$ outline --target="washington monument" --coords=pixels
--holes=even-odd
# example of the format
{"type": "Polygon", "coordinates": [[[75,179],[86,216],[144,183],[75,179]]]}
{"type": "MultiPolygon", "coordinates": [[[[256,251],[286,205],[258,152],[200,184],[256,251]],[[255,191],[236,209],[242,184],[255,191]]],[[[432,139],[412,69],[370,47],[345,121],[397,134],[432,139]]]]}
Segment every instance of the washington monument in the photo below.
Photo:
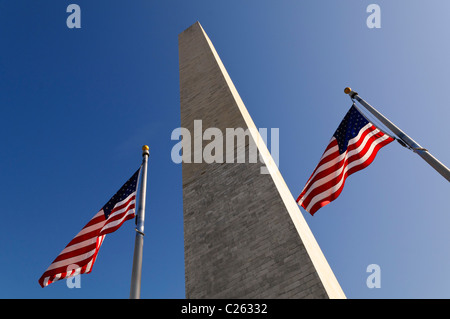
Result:
{"type": "MultiPolygon", "coordinates": [[[[227,128],[241,128],[250,132],[244,148],[248,151],[252,143],[256,144],[261,161],[241,163],[237,161],[211,162],[189,160],[182,163],[186,294],[186,298],[346,298],[342,290],[277,167],[229,76],[214,47],[198,21],[179,35],[179,54],[181,126],[194,133],[194,121],[201,120],[203,130],[213,126],[225,132],[227,128]],[[261,167],[267,167],[267,174],[261,174],[261,167]]],[[[227,158],[232,158],[237,146],[233,149],[227,149],[227,158]]],[[[190,156],[200,156],[195,149],[190,156]]]]}

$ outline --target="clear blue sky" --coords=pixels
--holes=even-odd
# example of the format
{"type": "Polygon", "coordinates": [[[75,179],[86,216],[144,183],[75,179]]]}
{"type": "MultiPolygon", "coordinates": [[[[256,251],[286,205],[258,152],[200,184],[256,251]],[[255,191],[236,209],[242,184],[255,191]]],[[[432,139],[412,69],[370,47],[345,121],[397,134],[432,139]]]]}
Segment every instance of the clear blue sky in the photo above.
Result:
{"type": "MultiPolygon", "coordinates": [[[[449,167],[450,161],[448,121],[450,114],[448,105],[450,43],[448,39],[448,15],[450,4],[444,1],[266,1],[256,0],[194,1],[27,1],[0,1],[0,116],[1,150],[0,162],[2,217],[0,224],[0,267],[2,271],[1,298],[128,298],[135,233],[133,222],[127,222],[116,232],[106,237],[92,273],[81,277],[81,289],[68,289],[64,280],[41,289],[37,281],[55,257],[140,165],[142,144],[150,145],[142,298],[184,298],[184,265],[181,166],[171,162],[171,132],[180,125],[177,35],[198,20],[210,37],[257,126],[280,129],[280,170],[294,197],[298,196],[332,135],[350,106],[350,100],[343,92],[344,86],[350,86],[449,167]],[[373,2],[381,6],[381,29],[368,29],[366,7],[373,2]],[[71,2],[81,6],[81,29],[68,29],[66,8],[71,2]]],[[[302,211],[344,291],[349,298],[450,298],[450,235],[449,184],[419,157],[395,143],[381,149],[371,167],[349,177],[341,197],[312,216],[302,211]],[[368,264],[378,264],[381,268],[381,289],[369,289],[366,285],[368,264]]]]}

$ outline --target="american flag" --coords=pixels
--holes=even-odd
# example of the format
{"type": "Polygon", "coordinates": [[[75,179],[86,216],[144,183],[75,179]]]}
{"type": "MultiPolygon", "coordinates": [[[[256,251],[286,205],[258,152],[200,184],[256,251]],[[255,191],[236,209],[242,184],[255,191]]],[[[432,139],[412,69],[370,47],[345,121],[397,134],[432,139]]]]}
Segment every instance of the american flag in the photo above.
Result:
{"type": "Polygon", "coordinates": [[[90,273],[97,257],[99,250],[106,235],[115,231],[126,221],[135,217],[135,205],[136,193],[140,167],[133,175],[120,189],[82,229],[69,243],[50,265],[39,280],[39,284],[44,287],[58,280],[65,279],[81,274],[90,273]]]}
{"type": "Polygon", "coordinates": [[[353,105],[348,112],[332,137],[319,162],[298,198],[296,202],[312,215],[319,209],[337,198],[340,194],[344,186],[347,177],[356,172],[363,169],[372,163],[379,149],[393,141],[394,139],[381,131],[371,123],[361,114],[357,108],[353,105]]]}

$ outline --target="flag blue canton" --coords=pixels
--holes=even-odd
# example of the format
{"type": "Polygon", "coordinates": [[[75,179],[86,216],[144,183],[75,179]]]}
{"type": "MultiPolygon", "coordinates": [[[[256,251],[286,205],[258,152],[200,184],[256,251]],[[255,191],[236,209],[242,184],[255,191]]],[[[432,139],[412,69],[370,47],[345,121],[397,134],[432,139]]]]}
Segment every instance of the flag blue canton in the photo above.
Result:
{"type": "Polygon", "coordinates": [[[357,136],[360,130],[369,123],[365,117],[353,106],[352,106],[343,119],[338,128],[333,135],[336,139],[338,144],[340,154],[344,153],[347,149],[348,144],[351,139],[357,136]]]}
{"type": "Polygon", "coordinates": [[[122,201],[126,198],[132,193],[136,191],[136,187],[140,169],[138,169],[134,174],[119,190],[102,208],[105,216],[105,219],[107,219],[118,202],[122,201]]]}

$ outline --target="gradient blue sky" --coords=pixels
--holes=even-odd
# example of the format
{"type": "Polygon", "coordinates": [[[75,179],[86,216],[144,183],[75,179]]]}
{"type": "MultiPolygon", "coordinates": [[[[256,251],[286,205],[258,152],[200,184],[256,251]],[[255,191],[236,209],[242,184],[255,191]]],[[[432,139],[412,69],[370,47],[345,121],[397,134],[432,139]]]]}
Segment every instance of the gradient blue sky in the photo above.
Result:
{"type": "MultiPolygon", "coordinates": [[[[348,85],[448,166],[450,159],[448,120],[450,116],[448,104],[450,43],[448,39],[448,15],[450,3],[443,1],[330,1],[193,0],[175,1],[0,1],[0,115],[1,151],[0,162],[2,217],[0,224],[0,267],[2,274],[0,298],[128,298],[135,233],[133,222],[128,222],[118,231],[106,237],[92,273],[81,277],[81,289],[68,289],[64,280],[41,289],[37,281],[55,257],[140,165],[142,144],[150,146],[143,269],[142,298],[184,298],[184,265],[181,166],[171,162],[170,152],[176,142],[170,139],[171,131],[180,126],[177,35],[198,20],[210,37],[256,125],[263,128],[280,128],[280,170],[294,197],[298,196],[332,135],[351,104],[343,89],[348,85]],[[68,29],[66,8],[71,2],[81,6],[81,29],[68,29]],[[368,29],[366,8],[371,2],[381,6],[381,29],[368,29]]],[[[349,177],[341,197],[312,216],[302,212],[348,298],[450,298],[450,235],[449,184],[419,157],[396,143],[392,143],[381,150],[371,167],[349,177]],[[366,285],[368,264],[378,264],[381,268],[381,289],[369,289],[366,285]]]]}

